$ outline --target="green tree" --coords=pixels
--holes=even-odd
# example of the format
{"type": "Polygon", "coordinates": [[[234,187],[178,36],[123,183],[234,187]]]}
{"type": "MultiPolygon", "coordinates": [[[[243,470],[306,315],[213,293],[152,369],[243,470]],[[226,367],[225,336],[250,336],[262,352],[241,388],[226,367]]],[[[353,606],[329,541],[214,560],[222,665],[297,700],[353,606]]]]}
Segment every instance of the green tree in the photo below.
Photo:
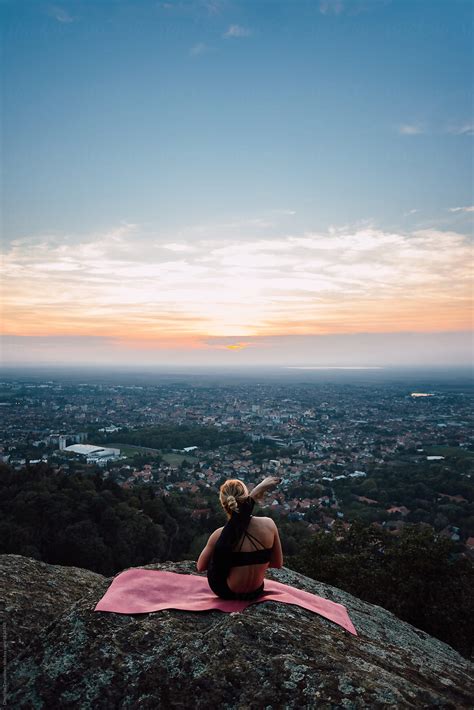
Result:
{"type": "Polygon", "coordinates": [[[455,548],[449,539],[437,536],[431,528],[406,525],[400,536],[394,536],[377,527],[356,522],[347,530],[335,523],[333,532],[317,534],[304,545],[299,554],[289,560],[290,566],[306,575],[341,588],[365,600],[387,608],[401,618],[450,644],[469,658],[472,653],[474,634],[474,568],[470,560],[455,555],[455,548]]]}

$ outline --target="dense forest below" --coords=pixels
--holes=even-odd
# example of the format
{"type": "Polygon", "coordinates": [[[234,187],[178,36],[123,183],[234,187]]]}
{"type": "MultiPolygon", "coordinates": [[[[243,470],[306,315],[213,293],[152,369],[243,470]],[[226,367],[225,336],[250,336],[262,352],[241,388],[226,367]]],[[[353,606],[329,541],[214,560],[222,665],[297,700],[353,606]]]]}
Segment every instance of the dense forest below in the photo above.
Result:
{"type": "Polygon", "coordinates": [[[366,466],[367,475],[362,479],[336,479],[332,485],[347,520],[360,520],[367,523],[386,520],[388,506],[405,506],[409,511],[404,515],[395,512],[390,515],[391,520],[403,518],[408,523],[426,523],[432,525],[437,532],[449,525],[458,526],[462,540],[474,535],[474,484],[471,477],[464,475],[463,463],[467,470],[472,471],[471,460],[456,459],[453,463],[424,461],[415,464],[408,460],[400,460],[377,466],[366,466]]]}
{"type": "Polygon", "coordinates": [[[474,649],[474,566],[469,559],[454,554],[454,545],[448,538],[436,535],[431,528],[418,525],[405,527],[398,537],[378,527],[355,521],[348,530],[337,521],[331,533],[319,532],[304,544],[300,553],[292,557],[289,566],[305,575],[341,588],[360,598],[388,609],[402,619],[446,642],[468,657],[472,657],[474,649]]]}
{"type": "MultiPolygon", "coordinates": [[[[0,469],[0,553],[20,554],[53,564],[80,566],[110,576],[127,567],[169,560],[196,559],[210,532],[226,522],[215,493],[199,493],[199,497],[175,492],[167,494],[155,492],[151,486],[138,486],[128,490],[109,480],[104,480],[100,473],[85,474],[56,471],[45,465],[14,470],[3,464],[0,469]],[[206,516],[192,515],[197,508],[206,508],[206,516]]],[[[396,615],[448,643],[468,657],[472,654],[474,613],[474,569],[470,560],[457,553],[453,543],[429,528],[418,524],[408,525],[398,537],[364,522],[354,522],[349,529],[336,522],[332,530],[311,535],[302,521],[278,520],[287,565],[306,575],[339,587],[355,595],[393,611],[396,615]]]]}

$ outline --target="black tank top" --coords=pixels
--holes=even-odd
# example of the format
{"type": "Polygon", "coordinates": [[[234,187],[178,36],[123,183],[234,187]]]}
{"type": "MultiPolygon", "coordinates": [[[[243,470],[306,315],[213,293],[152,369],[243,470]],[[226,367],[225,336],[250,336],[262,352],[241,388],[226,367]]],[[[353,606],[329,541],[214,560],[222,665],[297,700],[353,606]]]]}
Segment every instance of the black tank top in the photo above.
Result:
{"type": "Polygon", "coordinates": [[[214,593],[223,598],[230,599],[255,599],[263,593],[263,584],[252,593],[240,594],[234,592],[227,586],[227,580],[232,566],[239,566],[264,563],[270,560],[271,550],[264,548],[258,549],[254,541],[255,550],[248,552],[242,552],[239,548],[236,552],[234,549],[241,539],[240,548],[246,535],[251,540],[252,536],[247,531],[255,501],[249,496],[246,500],[239,503],[239,512],[234,511],[228,521],[215,545],[208,567],[207,576],[210,587],[214,593]]]}
{"type": "Polygon", "coordinates": [[[259,540],[245,529],[238,551],[231,552],[230,557],[232,567],[266,563],[270,561],[271,557],[272,548],[265,548],[259,540]],[[251,551],[243,551],[241,550],[245,537],[251,542],[255,549],[251,551]],[[262,547],[257,547],[257,543],[262,547]]]}

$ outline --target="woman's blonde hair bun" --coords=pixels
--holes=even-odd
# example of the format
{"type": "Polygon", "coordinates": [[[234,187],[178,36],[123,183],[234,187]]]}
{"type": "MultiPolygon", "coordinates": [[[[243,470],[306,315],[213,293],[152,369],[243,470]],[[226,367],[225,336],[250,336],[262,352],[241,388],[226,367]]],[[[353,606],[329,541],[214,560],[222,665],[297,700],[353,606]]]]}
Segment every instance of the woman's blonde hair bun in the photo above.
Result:
{"type": "Polygon", "coordinates": [[[234,511],[238,513],[239,511],[239,502],[242,503],[248,495],[246,484],[238,479],[228,479],[220,488],[220,502],[229,518],[234,511]]]}
{"type": "Polygon", "coordinates": [[[233,510],[237,511],[238,509],[238,504],[234,496],[230,494],[227,498],[226,502],[229,509],[235,511],[233,510]]]}

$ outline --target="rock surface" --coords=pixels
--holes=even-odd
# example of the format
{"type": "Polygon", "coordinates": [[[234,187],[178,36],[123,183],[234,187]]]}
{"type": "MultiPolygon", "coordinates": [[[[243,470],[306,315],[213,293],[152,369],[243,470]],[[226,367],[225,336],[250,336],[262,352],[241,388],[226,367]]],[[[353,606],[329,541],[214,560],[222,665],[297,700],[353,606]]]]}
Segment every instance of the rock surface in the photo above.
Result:
{"type": "MultiPolygon", "coordinates": [[[[16,708],[210,708],[371,708],[471,708],[474,691],[473,666],[452,648],[409,625],[382,608],[364,602],[340,590],[285,569],[269,571],[268,576],[345,605],[360,636],[355,637],[324,618],[297,607],[270,602],[253,605],[238,615],[214,611],[195,613],[170,610],[140,615],[126,615],[92,611],[112,580],[84,570],[49,565],[15,555],[0,556],[9,642],[6,676],[8,706],[16,708]]],[[[195,562],[148,564],[147,569],[163,569],[176,572],[195,573],[195,562]]]]}
{"type": "MultiPolygon", "coordinates": [[[[89,591],[96,588],[97,583],[103,583],[104,576],[81,568],[52,565],[18,555],[0,555],[0,617],[7,620],[8,657],[12,658],[25,648],[40,631],[89,591]]],[[[3,654],[1,654],[0,669],[3,665],[3,654]]]]}

